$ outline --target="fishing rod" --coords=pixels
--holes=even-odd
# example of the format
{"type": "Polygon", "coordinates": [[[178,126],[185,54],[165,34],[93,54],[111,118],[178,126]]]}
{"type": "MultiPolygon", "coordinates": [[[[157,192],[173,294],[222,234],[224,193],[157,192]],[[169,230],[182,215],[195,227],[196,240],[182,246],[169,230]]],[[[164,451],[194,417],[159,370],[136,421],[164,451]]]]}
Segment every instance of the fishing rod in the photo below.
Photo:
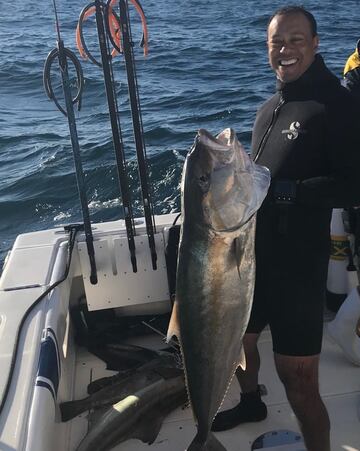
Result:
{"type": "MultiPolygon", "coordinates": [[[[105,7],[102,0],[96,0],[85,7],[80,15],[76,36],[77,45],[80,53],[83,57],[89,59],[98,66],[103,68],[113,134],[120,137],[121,146],[117,145],[119,152],[123,149],[121,137],[115,128],[120,129],[119,116],[114,85],[114,80],[112,68],[112,57],[118,52],[124,52],[127,67],[131,66],[127,71],[131,106],[138,164],[144,208],[144,213],[152,260],[153,268],[156,269],[156,262],[157,258],[154,237],[155,223],[153,219],[151,203],[148,187],[144,144],[137,85],[133,55],[128,56],[128,48],[132,46],[129,17],[127,13],[124,23],[127,30],[127,49],[125,50],[121,41],[120,37],[123,26],[122,22],[113,8],[117,0],[108,0],[105,7]],[[86,44],[83,34],[83,21],[95,12],[96,16],[102,64],[92,55],[86,44]],[[110,54],[107,37],[114,48],[110,54]]],[[[131,0],[139,15],[142,23],[143,32],[140,46],[144,48],[144,56],[148,51],[148,35],[145,14],[138,0],[131,0]]],[[[118,165],[119,181],[125,183],[123,189],[128,189],[125,176],[123,176],[126,167],[121,161],[118,165]]],[[[131,244],[131,236],[128,225],[127,229],[130,247],[131,244]]],[[[125,162],[124,153],[121,151],[119,159],[125,162]]],[[[129,196],[129,213],[131,205],[129,196]]]]}
{"type": "Polygon", "coordinates": [[[125,223],[126,227],[128,244],[133,271],[137,273],[137,265],[135,249],[135,242],[134,237],[136,233],[135,228],[131,200],[125,155],[119,117],[119,112],[116,95],[114,77],[112,65],[112,57],[110,53],[105,28],[105,22],[108,16],[106,5],[99,0],[95,0],[96,19],[104,80],[112,132],[115,153],[117,165],[118,176],[123,205],[125,223]]]}
{"type": "Polygon", "coordinates": [[[75,54],[65,47],[60,34],[60,28],[55,0],[53,0],[57,38],[57,47],[50,52],[46,60],[44,68],[44,86],[46,93],[51,100],[53,100],[59,110],[67,117],[72,145],[75,170],[78,189],[82,212],[87,249],[90,263],[90,281],[92,285],[97,284],[97,274],[93,241],[85,184],[85,179],[81,161],[79,144],[73,105],[77,103],[79,111],[81,106],[81,97],[84,84],[81,66],[75,54]],[[51,81],[51,66],[57,58],[61,75],[65,104],[65,109],[61,107],[53,91],[51,81]],[[72,96],[68,70],[68,59],[72,62],[76,70],[78,85],[78,91],[74,99],[72,96]]]}
{"type": "MultiPolygon", "coordinates": [[[[117,100],[113,69],[112,62],[112,58],[122,51],[120,40],[120,24],[118,16],[112,7],[113,0],[109,1],[106,5],[102,0],[96,0],[87,5],[80,14],[79,20],[76,33],[76,38],[78,49],[83,58],[88,59],[103,69],[104,82],[105,86],[116,161],[118,177],[123,206],[123,211],[133,272],[137,272],[137,266],[135,242],[136,229],[134,223],[126,162],[120,123],[120,118],[117,100]],[[93,56],[86,44],[83,32],[83,23],[91,14],[95,14],[101,58],[101,63],[93,56]],[[110,53],[108,37],[114,48],[110,53]]],[[[145,42],[144,33],[143,34],[142,42],[145,42]]]]}
{"type": "Polygon", "coordinates": [[[152,204],[149,189],[147,170],[146,153],[140,105],[138,88],[133,50],[133,43],[131,33],[130,21],[127,0],[119,0],[122,43],[128,82],[128,87],[131,109],[134,135],[138,165],[139,176],[142,194],[145,221],[151,256],[153,269],[157,270],[157,255],[154,237],[155,227],[155,223],[152,208],[152,204]]]}

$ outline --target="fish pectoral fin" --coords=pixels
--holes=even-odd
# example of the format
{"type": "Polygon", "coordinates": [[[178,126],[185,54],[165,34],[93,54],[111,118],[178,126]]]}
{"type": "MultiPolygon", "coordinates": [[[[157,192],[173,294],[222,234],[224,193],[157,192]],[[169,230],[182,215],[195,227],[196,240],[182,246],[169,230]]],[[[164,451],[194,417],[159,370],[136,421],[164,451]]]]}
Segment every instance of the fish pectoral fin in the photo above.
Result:
{"type": "Polygon", "coordinates": [[[153,418],[145,418],[141,420],[134,431],[132,432],[130,437],[141,440],[144,443],[151,445],[156,439],[158,435],[162,425],[163,421],[163,416],[156,416],[153,418]]]}
{"type": "Polygon", "coordinates": [[[152,409],[149,410],[147,416],[142,416],[136,424],[135,429],[130,431],[126,438],[126,439],[135,438],[141,440],[141,441],[150,445],[155,441],[161,429],[165,417],[172,411],[184,404],[186,400],[186,394],[185,387],[182,381],[179,379],[179,389],[176,393],[167,396],[161,401],[154,405],[152,409]]]}
{"type": "Polygon", "coordinates": [[[235,248],[235,256],[237,267],[239,277],[241,278],[240,267],[243,251],[242,247],[241,242],[238,238],[235,238],[234,246],[235,248]]]}
{"type": "Polygon", "coordinates": [[[169,323],[166,340],[168,344],[175,335],[179,340],[180,336],[179,313],[178,302],[175,300],[172,311],[171,317],[169,323]]]}
{"type": "Polygon", "coordinates": [[[240,360],[239,365],[244,372],[246,369],[246,359],[243,345],[240,352],[240,360]]]}

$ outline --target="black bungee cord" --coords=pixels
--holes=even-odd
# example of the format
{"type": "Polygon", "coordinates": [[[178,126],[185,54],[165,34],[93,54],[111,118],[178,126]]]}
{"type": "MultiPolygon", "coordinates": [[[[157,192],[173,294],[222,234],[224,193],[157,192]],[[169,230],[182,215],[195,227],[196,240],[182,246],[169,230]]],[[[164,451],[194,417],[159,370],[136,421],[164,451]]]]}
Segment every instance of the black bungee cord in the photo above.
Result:
{"type": "Polygon", "coordinates": [[[67,117],[69,127],[77,182],[82,212],[87,249],[90,263],[90,281],[92,285],[97,284],[97,274],[93,241],[85,184],[85,179],[80,155],[80,151],[73,105],[77,102],[79,110],[81,105],[81,97],[84,84],[82,71],[80,63],[75,54],[65,47],[60,35],[60,29],[55,0],[53,2],[57,35],[57,47],[49,53],[44,66],[44,83],[45,91],[50,99],[54,101],[59,110],[67,117]],[[65,110],[61,106],[54,95],[51,83],[51,66],[57,58],[62,80],[62,84],[65,101],[65,110]],[[74,64],[77,75],[78,92],[73,99],[72,96],[68,70],[68,62],[67,58],[74,64]]]}

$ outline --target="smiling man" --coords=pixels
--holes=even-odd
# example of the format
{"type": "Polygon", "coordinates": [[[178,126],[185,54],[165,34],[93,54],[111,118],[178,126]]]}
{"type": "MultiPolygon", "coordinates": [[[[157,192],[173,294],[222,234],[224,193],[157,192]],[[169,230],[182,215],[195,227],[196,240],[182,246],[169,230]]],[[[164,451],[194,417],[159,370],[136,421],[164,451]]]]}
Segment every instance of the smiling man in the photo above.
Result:
{"type": "Polygon", "coordinates": [[[269,62],[276,75],[276,92],[258,111],[252,135],[252,155],[256,162],[270,168],[272,180],[269,192],[257,215],[256,246],[256,280],[253,307],[244,343],[246,358],[246,371],[237,370],[237,376],[242,390],[240,403],[232,409],[219,413],[213,424],[213,430],[217,431],[229,429],[246,422],[262,421],[267,415],[266,405],[262,402],[258,384],[260,361],[257,343],[262,330],[269,324],[272,336],[275,365],[291,406],[299,422],[308,451],[330,451],[330,425],[327,411],[319,393],[318,371],[322,340],[324,305],[330,244],[330,225],[332,208],[360,204],[360,140],[358,130],[359,109],[355,101],[326,66],[318,50],[319,40],[316,21],[312,14],[302,7],[290,6],[278,10],[270,19],[267,32],[269,62]]]}
{"type": "Polygon", "coordinates": [[[285,83],[291,82],[297,80],[309,67],[314,61],[317,49],[319,44],[319,40],[316,29],[316,23],[311,14],[294,13],[292,14],[278,14],[273,17],[269,24],[268,31],[268,45],[269,61],[279,80],[285,83]]]}

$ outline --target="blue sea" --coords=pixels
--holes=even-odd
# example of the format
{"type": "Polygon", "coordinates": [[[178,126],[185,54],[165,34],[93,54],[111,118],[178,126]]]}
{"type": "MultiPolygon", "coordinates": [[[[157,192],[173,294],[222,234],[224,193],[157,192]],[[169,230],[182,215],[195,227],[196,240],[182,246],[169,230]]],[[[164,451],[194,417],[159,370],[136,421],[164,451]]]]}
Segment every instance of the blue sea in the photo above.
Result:
{"type": "MultiPolygon", "coordinates": [[[[144,57],[138,43],[141,38],[140,22],[134,7],[130,4],[136,64],[154,210],[156,214],[179,211],[179,181],[185,156],[199,128],[205,128],[214,134],[227,127],[233,127],[246,148],[250,146],[252,126],[257,108],[274,90],[274,76],[268,65],[265,40],[267,20],[273,11],[285,3],[272,0],[224,0],[141,0],[147,19],[149,34],[149,55],[144,57]]],[[[55,227],[71,222],[81,221],[81,212],[77,189],[67,120],[44,94],[42,77],[44,62],[48,54],[56,45],[53,3],[49,0],[30,2],[0,0],[1,9],[0,20],[0,266],[18,234],[55,227]]],[[[120,198],[102,71],[89,61],[82,61],[85,83],[82,110],[76,113],[76,118],[91,218],[93,222],[119,219],[123,216],[120,198]]],[[[358,16],[360,1],[315,0],[302,2],[317,17],[320,39],[320,50],[331,70],[340,78],[345,61],[353,51],[360,34],[358,16]]],[[[114,58],[114,71],[124,143],[129,170],[134,212],[137,217],[143,215],[137,171],[124,63],[122,56],[114,58]]],[[[80,12],[87,3],[82,0],[58,0],[57,5],[62,37],[67,47],[77,53],[75,42],[75,29],[80,12]]],[[[95,23],[89,18],[84,31],[89,48],[98,56],[95,23]]],[[[60,78],[54,69],[53,84],[58,91],[60,78]]]]}

